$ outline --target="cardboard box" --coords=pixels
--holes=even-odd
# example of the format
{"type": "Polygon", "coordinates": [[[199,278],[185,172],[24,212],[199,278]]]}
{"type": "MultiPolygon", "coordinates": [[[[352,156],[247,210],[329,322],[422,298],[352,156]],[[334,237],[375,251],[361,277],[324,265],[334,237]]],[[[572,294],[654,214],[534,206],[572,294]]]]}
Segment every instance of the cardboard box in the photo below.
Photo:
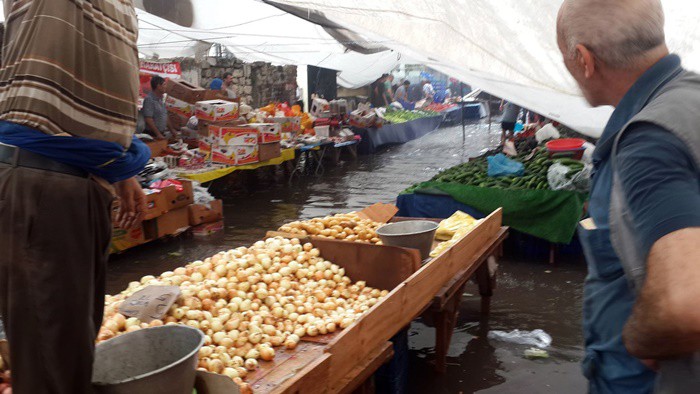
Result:
{"type": "Polygon", "coordinates": [[[109,254],[116,253],[129,249],[147,242],[143,226],[139,226],[133,229],[125,230],[120,228],[114,227],[112,233],[109,254]]]}
{"type": "Polygon", "coordinates": [[[164,214],[168,211],[168,205],[164,196],[163,192],[159,190],[148,189],[144,189],[144,193],[146,194],[146,209],[144,217],[145,220],[149,220],[160,216],[164,214]]]}
{"type": "Polygon", "coordinates": [[[188,103],[193,104],[204,99],[205,89],[200,88],[185,81],[180,80],[166,79],[165,86],[165,93],[168,95],[188,103]]]}
{"type": "Polygon", "coordinates": [[[151,151],[151,158],[156,157],[162,156],[164,152],[168,147],[168,141],[166,140],[156,140],[152,141],[144,141],[144,143],[148,146],[151,151]]]}
{"type": "Polygon", "coordinates": [[[186,117],[172,112],[168,112],[168,119],[171,123],[174,129],[176,130],[180,130],[186,127],[187,124],[189,120],[190,119],[186,117]]]}
{"type": "Polygon", "coordinates": [[[253,146],[245,145],[243,146],[234,146],[236,165],[240,165],[251,164],[259,162],[259,154],[258,145],[253,146]]]}
{"type": "Polygon", "coordinates": [[[330,136],[330,126],[315,126],[314,129],[316,136],[323,138],[329,138],[330,136]]]}
{"type": "Polygon", "coordinates": [[[258,145],[217,145],[212,148],[212,161],[216,163],[230,165],[241,165],[257,163],[259,160],[259,156],[258,145]]]}
{"type": "Polygon", "coordinates": [[[192,230],[192,234],[195,236],[209,236],[216,233],[223,231],[224,227],[224,222],[221,220],[211,223],[206,223],[195,226],[192,230]]]}
{"type": "Polygon", "coordinates": [[[274,143],[270,143],[262,144],[258,145],[258,149],[259,153],[258,154],[260,162],[264,162],[281,156],[281,145],[279,141],[274,143]]]}
{"type": "Polygon", "coordinates": [[[266,119],[267,121],[280,124],[280,131],[286,133],[293,133],[301,131],[301,117],[274,117],[266,119]]]}
{"type": "Polygon", "coordinates": [[[281,125],[277,123],[251,123],[246,126],[258,129],[258,141],[260,144],[277,142],[281,141],[281,125]]]}
{"type": "Polygon", "coordinates": [[[221,100],[210,100],[206,101],[197,101],[195,112],[198,119],[212,122],[232,120],[238,118],[238,103],[221,100]]]}
{"type": "Polygon", "coordinates": [[[195,105],[189,103],[171,96],[167,96],[165,100],[165,105],[168,112],[174,113],[182,116],[188,119],[195,114],[195,105]]]}
{"type": "Polygon", "coordinates": [[[189,212],[187,207],[184,207],[172,210],[157,218],[143,222],[144,233],[146,238],[153,239],[161,238],[166,236],[177,235],[189,229],[189,212]]]}
{"type": "Polygon", "coordinates": [[[258,144],[258,129],[246,126],[227,126],[209,125],[209,135],[212,136],[219,145],[226,145],[245,146],[243,145],[253,146],[258,144]]]}
{"type": "Polygon", "coordinates": [[[311,103],[309,108],[310,108],[309,112],[312,116],[317,117],[324,117],[324,114],[330,112],[330,105],[328,101],[324,99],[318,98],[314,98],[311,103]]]}
{"type": "Polygon", "coordinates": [[[204,223],[210,223],[218,221],[223,218],[223,204],[222,200],[214,200],[207,205],[199,204],[188,205],[190,225],[195,226],[204,223]]]}
{"type": "Polygon", "coordinates": [[[173,185],[164,188],[160,191],[164,196],[168,211],[187,206],[193,203],[194,199],[192,183],[191,181],[182,179],[177,180],[182,183],[182,191],[177,191],[177,188],[173,185]]]}

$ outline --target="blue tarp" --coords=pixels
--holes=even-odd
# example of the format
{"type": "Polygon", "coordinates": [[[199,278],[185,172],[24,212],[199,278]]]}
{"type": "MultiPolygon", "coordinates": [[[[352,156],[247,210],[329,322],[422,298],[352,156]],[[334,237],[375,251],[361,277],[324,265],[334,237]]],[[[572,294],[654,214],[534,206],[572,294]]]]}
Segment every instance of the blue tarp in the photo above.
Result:
{"type": "Polygon", "coordinates": [[[360,135],[362,139],[358,146],[358,154],[373,154],[383,146],[402,144],[412,140],[417,139],[437,129],[442,121],[443,115],[438,116],[418,119],[403,123],[386,125],[380,128],[371,128],[367,129],[353,127],[352,131],[356,134],[360,135]]]}

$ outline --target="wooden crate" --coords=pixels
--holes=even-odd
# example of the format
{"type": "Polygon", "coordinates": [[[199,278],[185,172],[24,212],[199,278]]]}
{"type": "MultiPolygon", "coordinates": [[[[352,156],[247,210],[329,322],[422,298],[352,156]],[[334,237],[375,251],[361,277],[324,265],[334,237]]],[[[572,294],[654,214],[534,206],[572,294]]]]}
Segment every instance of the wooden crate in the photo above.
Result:
{"type": "MultiPolygon", "coordinates": [[[[459,272],[476,265],[479,253],[489,241],[496,238],[501,228],[502,214],[500,208],[482,221],[468,234],[450,248],[421,267],[418,250],[333,240],[322,238],[313,239],[314,245],[320,249],[322,256],[345,268],[352,280],[365,280],[369,286],[391,290],[389,294],[371,308],[349,327],[333,334],[304,339],[293,353],[280,350],[271,364],[263,363],[260,369],[246,379],[255,393],[334,393],[345,392],[360,380],[365,379],[366,371],[375,370],[387,357],[387,341],[414,319],[432,302],[433,298],[444,285],[459,272]],[[411,274],[406,271],[407,265],[412,270],[411,274]]],[[[269,232],[267,237],[281,235],[276,232],[269,232]]]]}

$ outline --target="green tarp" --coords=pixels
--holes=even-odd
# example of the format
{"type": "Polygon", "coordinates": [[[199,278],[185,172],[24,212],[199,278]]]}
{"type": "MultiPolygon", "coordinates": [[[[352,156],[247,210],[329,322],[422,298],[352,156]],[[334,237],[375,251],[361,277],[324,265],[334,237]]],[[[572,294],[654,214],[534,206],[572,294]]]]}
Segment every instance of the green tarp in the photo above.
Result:
{"type": "Polygon", "coordinates": [[[512,190],[471,186],[455,183],[425,182],[406,190],[405,193],[447,194],[456,200],[484,213],[489,213],[500,207],[503,209],[503,223],[519,231],[556,243],[571,243],[578,222],[582,216],[584,203],[587,198],[586,194],[568,191],[538,190],[512,190]]]}

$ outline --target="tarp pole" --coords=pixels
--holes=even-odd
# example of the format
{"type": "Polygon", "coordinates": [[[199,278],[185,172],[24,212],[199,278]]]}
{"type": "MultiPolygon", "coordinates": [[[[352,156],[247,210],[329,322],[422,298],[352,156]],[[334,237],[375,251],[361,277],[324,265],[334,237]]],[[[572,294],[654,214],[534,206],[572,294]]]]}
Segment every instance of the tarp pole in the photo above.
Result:
{"type": "Polygon", "coordinates": [[[464,83],[460,81],[460,92],[461,96],[460,105],[461,116],[462,132],[462,138],[463,146],[465,143],[465,132],[464,111],[464,83]]]}

